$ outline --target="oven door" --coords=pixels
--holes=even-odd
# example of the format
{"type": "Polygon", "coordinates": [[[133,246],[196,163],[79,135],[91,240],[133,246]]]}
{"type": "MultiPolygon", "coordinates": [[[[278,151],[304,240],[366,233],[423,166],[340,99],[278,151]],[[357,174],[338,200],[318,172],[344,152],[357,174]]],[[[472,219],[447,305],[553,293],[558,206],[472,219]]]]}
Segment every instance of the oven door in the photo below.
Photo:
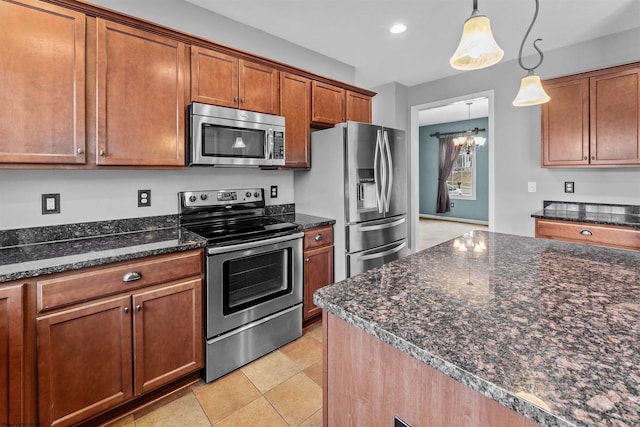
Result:
{"type": "Polygon", "coordinates": [[[263,240],[224,247],[207,248],[207,280],[206,298],[207,338],[211,338],[300,303],[302,302],[303,273],[302,268],[302,232],[263,240]]]}

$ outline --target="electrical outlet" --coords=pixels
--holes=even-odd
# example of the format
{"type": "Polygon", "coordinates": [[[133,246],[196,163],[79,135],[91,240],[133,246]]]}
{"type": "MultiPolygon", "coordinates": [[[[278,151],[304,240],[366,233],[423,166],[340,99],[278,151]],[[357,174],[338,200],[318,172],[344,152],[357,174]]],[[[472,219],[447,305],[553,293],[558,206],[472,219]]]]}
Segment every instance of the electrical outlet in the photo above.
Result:
{"type": "Polygon", "coordinates": [[[138,190],[138,207],[147,207],[151,206],[151,191],[152,190],[149,189],[145,190],[138,190]]]}
{"type": "Polygon", "coordinates": [[[49,214],[56,214],[60,213],[60,193],[53,193],[49,194],[41,194],[42,206],[42,215],[49,214]]]}
{"type": "Polygon", "coordinates": [[[454,206],[454,202],[450,202],[450,207],[453,208],[454,206]]]}
{"type": "Polygon", "coordinates": [[[567,193],[574,193],[574,182],[564,182],[564,192],[567,193]]]}
{"type": "Polygon", "coordinates": [[[273,198],[277,198],[278,196],[278,186],[274,185],[273,184],[270,188],[270,197],[273,198]]]}
{"type": "Polygon", "coordinates": [[[528,182],[528,192],[533,193],[537,192],[536,191],[536,182],[528,182]]]}

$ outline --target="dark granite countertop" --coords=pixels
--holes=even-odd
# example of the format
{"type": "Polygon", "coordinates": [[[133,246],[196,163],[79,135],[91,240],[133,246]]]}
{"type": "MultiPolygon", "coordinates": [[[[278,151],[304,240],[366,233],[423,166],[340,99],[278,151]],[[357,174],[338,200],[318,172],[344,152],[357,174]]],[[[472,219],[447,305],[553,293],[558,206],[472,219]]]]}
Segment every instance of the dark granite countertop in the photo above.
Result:
{"type": "Polygon", "coordinates": [[[640,253],[636,252],[478,231],[466,235],[468,251],[460,251],[452,240],[317,291],[313,301],[327,311],[543,426],[640,426],[640,253]],[[547,411],[515,395],[520,392],[533,394],[549,406],[547,411]]]}
{"type": "Polygon", "coordinates": [[[629,227],[640,228],[640,206],[630,205],[622,205],[587,203],[561,202],[553,201],[544,201],[542,210],[531,215],[532,217],[537,218],[607,225],[625,226],[629,227]]]}
{"type": "Polygon", "coordinates": [[[0,231],[0,283],[37,276],[162,254],[204,247],[205,240],[194,234],[178,227],[177,216],[159,216],[142,218],[40,227],[0,231]]]}
{"type": "Polygon", "coordinates": [[[306,230],[317,227],[331,225],[335,224],[335,219],[321,217],[299,213],[294,213],[281,216],[284,220],[298,224],[302,227],[303,230],[306,230]]]}

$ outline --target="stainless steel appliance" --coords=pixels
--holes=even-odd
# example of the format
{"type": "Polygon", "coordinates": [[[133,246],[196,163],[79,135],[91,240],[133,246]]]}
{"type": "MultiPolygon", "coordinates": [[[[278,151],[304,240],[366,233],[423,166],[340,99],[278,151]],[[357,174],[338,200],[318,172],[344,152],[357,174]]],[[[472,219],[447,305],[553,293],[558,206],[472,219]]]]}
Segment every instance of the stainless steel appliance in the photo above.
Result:
{"type": "Polygon", "coordinates": [[[343,279],[404,256],[408,253],[407,234],[407,167],[405,131],[356,122],[346,122],[329,129],[313,132],[311,139],[311,170],[295,172],[295,189],[296,209],[308,213],[335,218],[334,241],[337,254],[334,261],[336,281],[343,279]],[[344,255],[338,255],[341,250],[344,255]]]}
{"type": "Polygon", "coordinates": [[[239,190],[188,191],[179,193],[181,226],[207,239],[206,254],[205,325],[205,381],[210,382],[271,351],[301,336],[302,322],[303,277],[302,272],[302,233],[299,225],[280,221],[265,215],[264,189],[243,189],[239,190]]]}
{"type": "Polygon", "coordinates": [[[285,159],[285,121],[284,117],[192,102],[188,108],[189,121],[190,166],[195,165],[269,167],[283,166],[285,159]]]}

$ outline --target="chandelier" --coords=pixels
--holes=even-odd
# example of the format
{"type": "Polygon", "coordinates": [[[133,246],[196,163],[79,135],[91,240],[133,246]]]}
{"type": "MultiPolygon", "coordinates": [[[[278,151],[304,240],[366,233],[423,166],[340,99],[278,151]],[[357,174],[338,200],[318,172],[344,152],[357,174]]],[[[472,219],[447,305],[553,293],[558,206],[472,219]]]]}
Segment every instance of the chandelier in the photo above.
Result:
{"type": "MultiPolygon", "coordinates": [[[[469,128],[463,136],[453,138],[453,141],[456,146],[462,146],[460,151],[470,155],[475,146],[484,146],[487,138],[477,136],[478,128],[473,129],[469,128]],[[476,136],[473,136],[475,132],[476,136]]],[[[468,108],[468,120],[470,124],[471,116],[470,109],[473,102],[470,101],[466,102],[468,108]]]]}

